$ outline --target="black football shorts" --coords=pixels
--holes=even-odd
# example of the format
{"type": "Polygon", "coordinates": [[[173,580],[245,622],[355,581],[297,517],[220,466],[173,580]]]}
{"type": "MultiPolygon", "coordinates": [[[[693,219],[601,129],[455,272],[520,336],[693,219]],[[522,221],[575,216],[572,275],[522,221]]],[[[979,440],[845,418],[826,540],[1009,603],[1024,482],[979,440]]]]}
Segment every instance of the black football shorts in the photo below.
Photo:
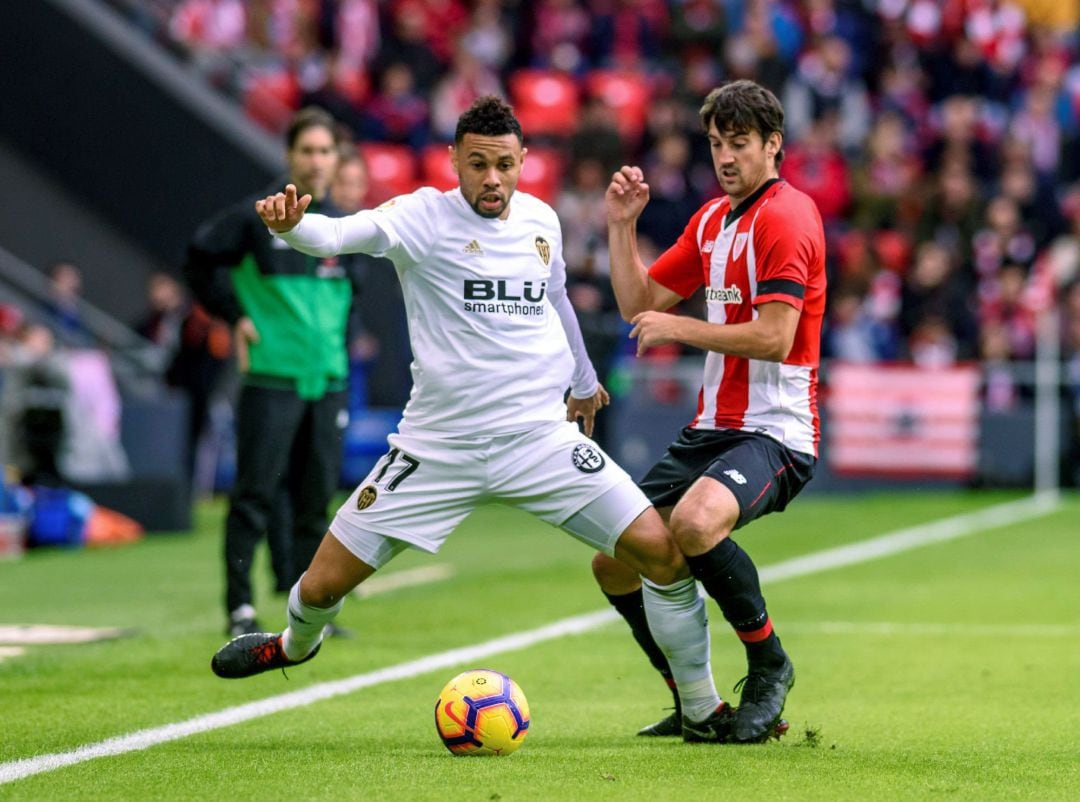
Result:
{"type": "Polygon", "coordinates": [[[720,482],[730,489],[737,499],[741,510],[736,529],[765,514],[782,511],[813,476],[817,460],[811,455],[793,451],[768,435],[737,430],[700,430],[687,427],[682,430],[677,440],[670,444],[664,457],[651,468],[638,485],[657,508],[673,507],[696,480],[705,475],[720,482]]]}

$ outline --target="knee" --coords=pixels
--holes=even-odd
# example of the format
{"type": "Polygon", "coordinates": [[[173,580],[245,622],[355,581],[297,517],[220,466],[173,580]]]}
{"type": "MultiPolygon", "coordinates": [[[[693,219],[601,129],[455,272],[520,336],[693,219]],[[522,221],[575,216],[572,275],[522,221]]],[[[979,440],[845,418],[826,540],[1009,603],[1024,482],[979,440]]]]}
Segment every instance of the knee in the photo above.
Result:
{"type": "Polygon", "coordinates": [[[690,573],[685,560],[677,547],[672,543],[670,548],[662,553],[653,555],[642,574],[656,585],[667,586],[685,578],[690,573]]]}
{"type": "Polygon", "coordinates": [[[680,550],[685,554],[696,555],[706,552],[730,534],[737,519],[733,519],[727,514],[719,514],[699,506],[680,505],[673,510],[669,523],[671,533],[680,550]]]}
{"type": "Polygon", "coordinates": [[[641,554],[640,574],[656,584],[666,586],[678,581],[689,575],[689,569],[682,553],[672,538],[665,529],[662,536],[648,540],[648,546],[641,554]]]}
{"type": "MultiPolygon", "coordinates": [[[[620,537],[615,550],[617,562],[622,564],[625,570],[645,577],[655,584],[667,585],[689,576],[689,571],[682,553],[656,510],[651,508],[637,519],[620,537]]],[[[637,588],[638,582],[635,577],[634,585],[624,592],[629,592],[637,588]]],[[[596,563],[594,559],[594,575],[596,575],[596,563]]]]}
{"type": "Polygon", "coordinates": [[[624,595],[636,591],[640,585],[639,573],[623,562],[599,551],[594,557],[591,564],[593,575],[599,587],[606,593],[612,595],[624,595]]]}
{"type": "Polygon", "coordinates": [[[300,599],[303,604],[318,608],[330,608],[336,605],[343,598],[343,594],[333,581],[329,581],[328,577],[318,574],[313,575],[310,570],[301,577],[299,591],[300,599]]]}

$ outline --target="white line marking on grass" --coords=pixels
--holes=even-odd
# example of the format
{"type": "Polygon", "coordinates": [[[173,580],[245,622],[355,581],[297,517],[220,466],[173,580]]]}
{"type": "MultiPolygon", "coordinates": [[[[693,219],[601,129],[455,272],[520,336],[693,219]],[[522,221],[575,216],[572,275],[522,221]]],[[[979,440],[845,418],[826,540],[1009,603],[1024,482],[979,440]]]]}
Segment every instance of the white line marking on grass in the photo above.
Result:
{"type": "MultiPolygon", "coordinates": [[[[146,749],[152,746],[303,706],[379,684],[418,676],[439,669],[453,667],[569,635],[580,634],[617,620],[619,615],[611,609],[560,620],[540,628],[444,652],[345,679],[317,684],[307,688],[207,714],[182,722],[139,731],[61,753],[47,754],[0,764],[0,785],[9,782],[97,758],[146,749]]],[[[773,582],[868,561],[933,543],[941,542],[1045,515],[1056,508],[1056,498],[1051,496],[1033,496],[1028,498],[909,528],[851,545],[818,552],[761,569],[762,580],[773,582]]]]}
{"type": "Polygon", "coordinates": [[[1038,494],[1026,498],[903,529],[867,540],[798,557],[765,567],[758,571],[762,582],[775,582],[870,561],[933,543],[945,542],[986,530],[998,528],[1045,515],[1058,507],[1056,494],[1038,494]]]}
{"type": "Polygon", "coordinates": [[[453,575],[454,571],[452,566],[444,564],[437,564],[389,573],[383,576],[375,575],[357,587],[354,592],[357,597],[365,598],[403,588],[432,583],[446,579],[453,575]]]}
{"type": "Polygon", "coordinates": [[[304,689],[233,707],[178,723],[139,731],[75,749],[68,752],[44,755],[0,764],[0,784],[97,758],[142,750],[155,745],[229,726],[282,711],[293,709],[383,683],[414,677],[440,669],[471,663],[499,654],[520,649],[549,640],[590,631],[617,618],[615,611],[602,611],[568,618],[534,630],[501,637],[483,643],[451,650],[404,663],[336,681],[325,682],[304,689]]]}
{"type": "Polygon", "coordinates": [[[26,650],[22,647],[12,646],[0,646],[0,662],[7,658],[20,656],[24,654],[26,650]]]}
{"type": "Polygon", "coordinates": [[[802,623],[785,621],[783,625],[784,634],[913,636],[984,637],[1080,637],[1080,625],[1054,625],[1050,624],[1028,625],[995,625],[952,623],[951,624],[835,621],[802,623]]]}
{"type": "Polygon", "coordinates": [[[132,634],[130,630],[118,628],[101,628],[24,624],[14,624],[12,625],[0,625],[0,643],[5,644],[29,645],[83,643],[117,638],[132,634]]]}

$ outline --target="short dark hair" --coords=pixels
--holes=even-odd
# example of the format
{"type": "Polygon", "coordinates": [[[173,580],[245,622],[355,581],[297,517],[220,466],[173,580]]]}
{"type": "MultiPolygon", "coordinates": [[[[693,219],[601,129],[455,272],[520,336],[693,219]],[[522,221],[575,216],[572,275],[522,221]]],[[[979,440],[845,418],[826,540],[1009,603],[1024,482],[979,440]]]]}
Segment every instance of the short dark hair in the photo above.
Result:
{"type": "Polygon", "coordinates": [[[336,147],[340,146],[341,142],[340,129],[334,117],[322,108],[314,106],[310,106],[297,111],[290,120],[286,133],[286,146],[291,151],[297,140],[304,131],[310,128],[321,127],[325,128],[331,133],[336,147]]]}
{"type": "MultiPolygon", "coordinates": [[[[713,89],[706,98],[699,112],[699,116],[704,129],[708,131],[710,124],[715,123],[718,132],[732,131],[738,133],[748,133],[755,130],[765,141],[774,131],[783,135],[784,113],[781,103],[770,90],[750,80],[737,80],[713,89]]],[[[776,154],[775,161],[778,166],[783,159],[783,149],[776,154]]]]}
{"type": "Polygon", "coordinates": [[[459,117],[455,132],[455,144],[460,144],[464,136],[471,133],[486,136],[501,136],[509,134],[515,135],[520,143],[524,143],[521,125],[513,113],[513,109],[498,96],[488,95],[479,98],[459,117]]]}

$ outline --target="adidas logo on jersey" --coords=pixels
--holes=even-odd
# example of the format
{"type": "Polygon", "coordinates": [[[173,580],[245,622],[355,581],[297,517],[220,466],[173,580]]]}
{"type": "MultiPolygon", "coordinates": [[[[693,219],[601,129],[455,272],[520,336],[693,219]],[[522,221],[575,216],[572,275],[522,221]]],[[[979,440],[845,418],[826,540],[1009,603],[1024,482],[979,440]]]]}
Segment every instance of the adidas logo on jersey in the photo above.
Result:
{"type": "Polygon", "coordinates": [[[462,251],[466,254],[475,255],[483,255],[484,251],[475,238],[469,242],[462,251]]]}

